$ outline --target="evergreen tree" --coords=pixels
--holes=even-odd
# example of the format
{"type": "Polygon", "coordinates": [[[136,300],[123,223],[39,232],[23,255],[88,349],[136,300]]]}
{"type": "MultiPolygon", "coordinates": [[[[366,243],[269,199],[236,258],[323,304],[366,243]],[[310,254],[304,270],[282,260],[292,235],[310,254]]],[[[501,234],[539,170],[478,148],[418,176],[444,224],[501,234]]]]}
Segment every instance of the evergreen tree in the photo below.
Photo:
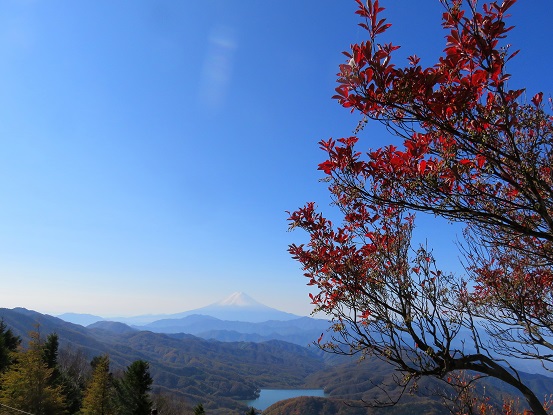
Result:
{"type": "Polygon", "coordinates": [[[12,362],[11,354],[16,351],[21,341],[19,337],[14,335],[10,328],[9,330],[3,320],[0,320],[0,373],[4,372],[12,362]]]}
{"type": "Polygon", "coordinates": [[[148,393],[153,381],[150,375],[148,362],[140,360],[134,362],[128,367],[118,385],[119,414],[138,415],[150,415],[153,404],[151,399],[148,393]]]}
{"type": "Polygon", "coordinates": [[[115,405],[115,393],[113,380],[109,368],[109,356],[105,355],[93,359],[92,364],[94,368],[91,381],[85,391],[85,395],[83,400],[82,415],[113,415],[118,414],[115,405]]]}
{"type": "Polygon", "coordinates": [[[59,348],[59,336],[55,333],[51,333],[47,338],[43,345],[43,358],[46,365],[53,370],[51,380],[52,386],[60,386],[62,389],[67,407],[70,413],[76,413],[79,411],[82,404],[82,391],[79,384],[73,381],[69,373],[63,371],[59,364],[58,354],[59,348]]]}
{"type": "Polygon", "coordinates": [[[45,362],[49,368],[56,368],[57,364],[58,351],[59,345],[59,339],[57,333],[52,333],[48,335],[46,340],[43,345],[43,358],[45,362]]]}
{"type": "Polygon", "coordinates": [[[204,415],[206,414],[202,403],[200,403],[195,406],[197,407],[194,407],[194,415],[204,415]]]}
{"type": "Polygon", "coordinates": [[[62,389],[58,386],[53,386],[51,382],[54,370],[45,363],[43,356],[43,346],[38,332],[32,332],[28,350],[16,352],[16,361],[1,377],[0,403],[11,407],[37,415],[56,415],[65,414],[65,404],[62,389]]]}
{"type": "Polygon", "coordinates": [[[60,377],[60,385],[63,392],[67,410],[71,414],[75,414],[79,412],[81,408],[83,401],[83,393],[84,387],[75,382],[71,375],[65,372],[61,372],[60,377]]]}

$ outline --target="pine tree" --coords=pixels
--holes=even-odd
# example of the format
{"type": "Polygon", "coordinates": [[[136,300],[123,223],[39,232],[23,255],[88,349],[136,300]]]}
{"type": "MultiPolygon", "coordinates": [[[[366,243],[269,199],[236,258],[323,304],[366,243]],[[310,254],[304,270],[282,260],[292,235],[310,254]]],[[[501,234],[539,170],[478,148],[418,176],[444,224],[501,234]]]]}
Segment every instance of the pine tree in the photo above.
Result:
{"type": "Polygon", "coordinates": [[[82,415],[114,415],[118,413],[115,407],[115,393],[113,380],[109,368],[109,356],[105,355],[100,357],[95,358],[92,363],[94,367],[92,378],[85,391],[85,395],[83,400],[82,415]]]}
{"type": "Polygon", "coordinates": [[[58,357],[59,347],[59,338],[56,332],[48,335],[46,340],[43,345],[43,359],[48,368],[53,370],[52,376],[50,381],[52,386],[61,386],[63,393],[65,402],[70,413],[76,413],[80,410],[82,403],[82,391],[79,384],[76,384],[71,377],[69,373],[64,372],[60,366],[58,357]]]}
{"type": "Polygon", "coordinates": [[[134,362],[128,367],[118,385],[119,414],[138,415],[150,415],[153,404],[151,399],[148,394],[153,381],[149,372],[149,363],[139,360],[134,362]]]}
{"type": "Polygon", "coordinates": [[[194,415],[204,415],[206,414],[202,403],[200,403],[195,406],[197,407],[194,407],[194,415]]]}
{"type": "Polygon", "coordinates": [[[3,320],[0,320],[0,373],[4,372],[12,362],[11,356],[12,352],[15,352],[21,341],[19,337],[14,335],[10,328],[9,330],[3,320]]]}
{"type": "Polygon", "coordinates": [[[16,361],[1,377],[0,403],[4,405],[37,415],[55,415],[66,414],[62,387],[52,385],[53,369],[48,367],[43,358],[43,346],[38,332],[32,332],[28,350],[20,351],[15,353],[16,361]]]}
{"type": "Polygon", "coordinates": [[[42,347],[43,351],[43,358],[48,367],[53,369],[57,367],[57,363],[59,343],[59,339],[57,333],[52,333],[47,336],[47,338],[42,347]]]}

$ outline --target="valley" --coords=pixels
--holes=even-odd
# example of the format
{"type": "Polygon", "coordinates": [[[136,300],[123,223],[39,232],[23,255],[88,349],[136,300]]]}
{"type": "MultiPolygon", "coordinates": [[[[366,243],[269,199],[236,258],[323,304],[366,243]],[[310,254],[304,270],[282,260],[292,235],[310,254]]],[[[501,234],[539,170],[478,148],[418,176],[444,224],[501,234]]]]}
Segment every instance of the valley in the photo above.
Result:
{"type": "Polygon", "coordinates": [[[242,413],[248,408],[238,401],[254,399],[260,387],[280,388],[303,387],[306,378],[321,368],[324,359],[313,350],[290,343],[274,340],[260,343],[246,342],[224,342],[203,339],[187,334],[164,334],[132,329],[113,331],[100,328],[88,328],[25,309],[0,309],[0,318],[22,338],[24,345],[28,340],[28,333],[39,327],[41,334],[58,333],[61,349],[67,348],[82,350],[88,359],[105,354],[110,356],[113,371],[120,370],[134,361],[140,359],[149,361],[155,389],[177,395],[192,404],[200,402],[212,413],[242,413]]]}
{"type": "MultiPolygon", "coordinates": [[[[101,320],[85,326],[65,321],[60,318],[21,308],[0,310],[0,319],[27,343],[30,332],[39,328],[42,337],[54,332],[59,336],[60,351],[81,352],[89,362],[96,356],[109,355],[113,372],[117,373],[137,359],[149,362],[154,394],[182,400],[192,407],[201,402],[208,414],[220,414],[243,415],[248,409],[248,402],[257,398],[261,389],[297,389],[324,390],[325,397],[298,397],[275,403],[264,410],[264,414],[283,414],[300,412],[305,415],[331,413],[349,415],[377,413],[374,408],[367,407],[365,403],[397,398],[403,391],[393,382],[397,374],[386,362],[369,357],[362,361],[321,352],[317,347],[309,344],[330,326],[327,321],[297,316],[287,320],[272,320],[264,322],[222,320],[213,316],[196,314],[155,320],[143,326],[131,326],[122,322],[101,320]]],[[[380,408],[378,413],[402,414],[417,413],[445,413],[443,394],[453,394],[439,380],[425,379],[418,384],[417,394],[406,393],[398,405],[385,410],[380,408]]],[[[515,391],[493,382],[479,383],[499,405],[504,397],[515,396],[515,391]]],[[[538,375],[524,375],[537,391],[544,394],[553,389],[553,379],[538,375]]],[[[239,307],[243,316],[247,316],[248,307],[243,300],[240,306],[227,304],[227,315],[231,316],[234,308],[239,307]]]]}

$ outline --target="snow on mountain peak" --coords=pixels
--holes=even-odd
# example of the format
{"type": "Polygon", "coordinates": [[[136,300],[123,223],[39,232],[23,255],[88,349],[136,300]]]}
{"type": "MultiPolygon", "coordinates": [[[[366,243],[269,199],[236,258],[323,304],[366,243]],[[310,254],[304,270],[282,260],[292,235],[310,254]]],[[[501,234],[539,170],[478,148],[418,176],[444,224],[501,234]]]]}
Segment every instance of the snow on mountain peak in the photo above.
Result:
{"type": "Polygon", "coordinates": [[[245,307],[260,306],[261,304],[256,301],[243,292],[235,292],[228,297],[216,303],[217,306],[224,306],[245,307]]]}
{"type": "Polygon", "coordinates": [[[298,316],[269,307],[255,300],[243,292],[235,292],[226,298],[213,304],[180,314],[181,317],[192,314],[207,315],[223,320],[230,321],[255,322],[262,322],[272,320],[284,321],[298,318],[298,316]]]}

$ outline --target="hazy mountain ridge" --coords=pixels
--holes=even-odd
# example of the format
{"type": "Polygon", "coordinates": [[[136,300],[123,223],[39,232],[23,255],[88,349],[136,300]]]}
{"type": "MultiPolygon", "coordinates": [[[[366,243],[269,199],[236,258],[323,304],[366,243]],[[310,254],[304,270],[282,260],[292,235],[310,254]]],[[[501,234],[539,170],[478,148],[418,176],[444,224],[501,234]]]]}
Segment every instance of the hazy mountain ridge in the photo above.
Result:
{"type": "Polygon", "coordinates": [[[135,326],[135,328],[161,333],[189,333],[207,339],[214,339],[224,341],[254,341],[281,340],[305,346],[311,343],[330,327],[330,323],[324,320],[301,317],[291,320],[281,321],[273,320],[257,323],[241,321],[233,321],[221,320],[210,316],[192,315],[179,319],[160,320],[144,326],[135,326]]]}
{"type": "Polygon", "coordinates": [[[213,304],[203,307],[173,314],[151,314],[128,317],[113,317],[107,318],[88,314],[70,313],[66,313],[56,316],[66,321],[87,326],[98,321],[114,321],[124,323],[129,325],[142,327],[160,321],[172,321],[177,320],[194,315],[210,316],[224,321],[263,322],[273,320],[284,321],[297,319],[303,317],[297,315],[272,308],[258,302],[243,292],[237,292],[213,304]]]}
{"type": "Polygon", "coordinates": [[[66,322],[58,318],[24,309],[0,309],[0,318],[27,344],[29,333],[38,327],[43,336],[53,332],[58,333],[61,348],[71,345],[72,349],[82,349],[88,358],[105,354],[109,354],[113,370],[120,369],[139,359],[148,360],[156,388],[173,391],[186,398],[192,405],[202,401],[211,414],[244,414],[246,407],[237,400],[253,398],[260,387],[278,387],[282,388],[301,387],[308,375],[320,369],[324,364],[320,356],[305,348],[285,342],[273,341],[261,343],[236,342],[228,343],[203,339],[187,334],[169,335],[144,331],[138,331],[119,323],[102,322],[89,328],[66,322]]]}
{"type": "Polygon", "coordinates": [[[60,316],[79,324],[91,321],[97,317],[101,319],[85,326],[100,329],[117,332],[125,332],[133,329],[140,330],[146,330],[158,333],[187,333],[206,339],[211,339],[230,342],[235,341],[245,341],[262,342],[272,340],[279,340],[293,343],[303,346],[310,344],[329,328],[330,323],[325,320],[298,316],[268,307],[258,302],[242,292],[237,292],[222,300],[211,305],[197,309],[171,315],[158,315],[159,319],[146,324],[138,324],[133,322],[156,318],[154,315],[112,319],[108,319],[88,314],[67,313],[60,316]]]}
{"type": "Polygon", "coordinates": [[[123,323],[111,321],[98,321],[94,323],[87,326],[87,329],[94,330],[104,330],[113,333],[121,333],[119,334],[130,332],[135,332],[139,330],[129,326],[123,323]]]}
{"type": "MultiPolygon", "coordinates": [[[[61,348],[70,344],[74,349],[82,348],[89,358],[102,354],[108,353],[115,369],[127,366],[134,360],[141,359],[149,361],[155,388],[176,393],[186,399],[193,405],[201,401],[211,415],[243,415],[246,409],[237,399],[253,398],[258,388],[323,388],[334,399],[328,400],[298,398],[279,403],[267,414],[278,413],[282,410],[294,409],[303,413],[331,413],[353,415],[362,414],[358,408],[349,410],[338,403],[346,401],[354,404],[382,397],[383,390],[377,385],[392,385],[395,372],[392,367],[377,359],[369,358],[361,363],[353,362],[329,366],[324,358],[313,350],[290,343],[274,340],[260,343],[244,342],[232,342],[228,343],[203,339],[184,333],[164,334],[135,330],[120,323],[102,322],[89,328],[65,322],[58,318],[23,309],[0,309],[0,317],[17,334],[28,340],[27,333],[35,329],[38,322],[43,337],[54,331],[59,335],[61,348]],[[321,412],[308,412],[313,408],[321,412]]],[[[401,405],[390,410],[390,414],[410,414],[415,408],[420,413],[445,413],[436,397],[432,395],[434,388],[444,385],[441,381],[429,379],[421,380],[419,390],[429,392],[420,396],[406,396],[401,405]]],[[[544,376],[523,374],[528,384],[533,386],[537,394],[546,394],[553,389],[553,380],[544,376]]],[[[486,382],[486,389],[499,403],[503,396],[512,393],[501,382],[486,382]]]]}
{"type": "Polygon", "coordinates": [[[183,318],[195,314],[211,316],[221,320],[234,321],[239,321],[255,323],[263,322],[273,320],[283,321],[297,319],[299,316],[269,307],[255,300],[243,292],[236,292],[225,298],[208,306],[184,312],[172,317],[174,318],[183,318]]]}
{"type": "MultiPolygon", "coordinates": [[[[147,330],[159,333],[188,333],[206,339],[213,339],[223,341],[245,341],[262,342],[274,339],[293,343],[304,346],[309,345],[330,327],[330,323],[325,320],[297,316],[267,307],[242,292],[237,292],[209,306],[198,309],[163,317],[146,324],[129,324],[137,330],[147,330]],[[267,317],[274,317],[273,319],[263,320],[267,317]]],[[[549,376],[551,373],[544,369],[538,360],[508,359],[509,363],[519,370],[532,373],[540,373],[549,376]]],[[[454,347],[459,347],[470,353],[474,351],[470,344],[463,344],[463,339],[470,338],[471,333],[466,330],[461,331],[454,342],[454,347]]],[[[480,337],[484,345],[491,340],[483,328],[480,337]]],[[[147,316],[127,318],[133,321],[143,319],[147,316]]],[[[107,323],[100,327],[110,330],[116,329],[109,329],[107,323]]]]}
{"type": "Polygon", "coordinates": [[[67,322],[84,326],[87,326],[96,322],[106,320],[105,318],[98,316],[90,314],[72,313],[64,313],[56,316],[57,317],[67,322]]]}

